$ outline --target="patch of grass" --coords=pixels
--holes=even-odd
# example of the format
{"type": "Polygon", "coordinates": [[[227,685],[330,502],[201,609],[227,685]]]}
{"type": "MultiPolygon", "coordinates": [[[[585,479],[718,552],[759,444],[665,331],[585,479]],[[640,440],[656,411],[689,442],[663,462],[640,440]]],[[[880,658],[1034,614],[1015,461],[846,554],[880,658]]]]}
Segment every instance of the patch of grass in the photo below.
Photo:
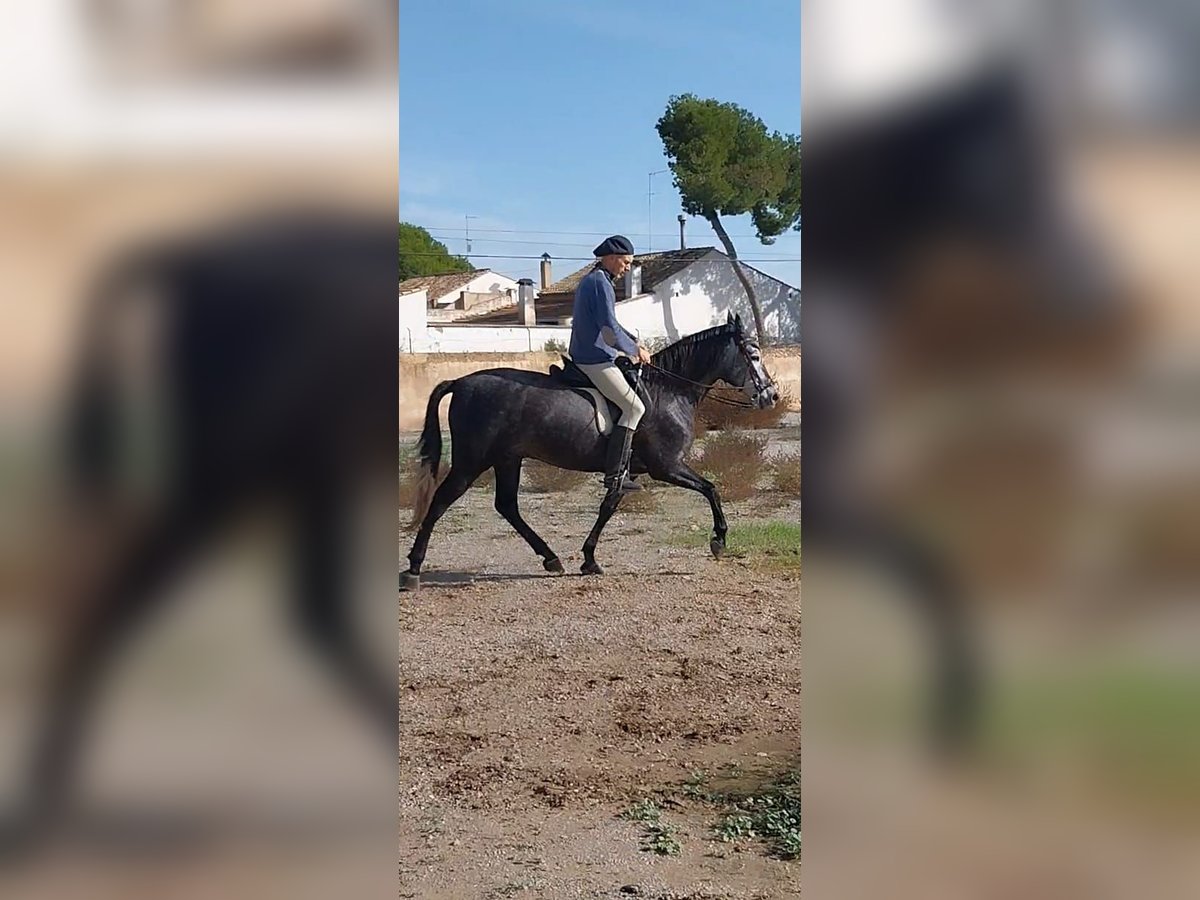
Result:
{"type": "Polygon", "coordinates": [[[801,493],[801,454],[791,454],[774,460],[771,465],[774,488],[778,492],[798,497],[801,493]]]}
{"type": "Polygon", "coordinates": [[[525,465],[522,481],[522,489],[532,493],[553,493],[570,491],[584,484],[589,479],[589,473],[564,469],[536,461],[531,461],[525,465]]]}
{"type": "Polygon", "coordinates": [[[567,352],[568,348],[567,344],[561,340],[552,338],[546,341],[543,347],[544,351],[548,352],[565,353],[567,352]]]}
{"type": "Polygon", "coordinates": [[[801,813],[799,772],[790,772],[768,785],[758,793],[737,798],[728,798],[732,808],[714,830],[722,842],[733,842],[747,839],[760,840],[766,843],[771,854],[782,859],[798,859],[801,853],[801,813]]]}
{"type": "MultiPolygon", "coordinates": [[[[731,526],[727,536],[727,553],[732,556],[752,559],[764,562],[773,567],[788,571],[800,569],[801,529],[799,523],[771,520],[756,522],[748,522],[731,526]]],[[[710,537],[706,530],[683,532],[677,540],[684,546],[707,547],[710,537]]]]}
{"type": "Polygon", "coordinates": [[[757,434],[742,430],[730,430],[708,435],[692,463],[697,470],[716,483],[722,498],[728,501],[744,500],[754,495],[765,464],[765,453],[768,437],[764,434],[757,434]]]}
{"type": "Polygon", "coordinates": [[[1183,810],[1189,817],[1200,800],[1200,719],[1194,714],[1200,703],[1200,672],[1193,666],[1170,668],[1151,663],[1130,661],[1076,665],[1073,669],[1040,672],[999,687],[983,728],[984,749],[995,757],[1034,765],[1052,747],[1057,758],[1071,760],[1077,776],[1118,801],[1151,814],[1183,810]]]}

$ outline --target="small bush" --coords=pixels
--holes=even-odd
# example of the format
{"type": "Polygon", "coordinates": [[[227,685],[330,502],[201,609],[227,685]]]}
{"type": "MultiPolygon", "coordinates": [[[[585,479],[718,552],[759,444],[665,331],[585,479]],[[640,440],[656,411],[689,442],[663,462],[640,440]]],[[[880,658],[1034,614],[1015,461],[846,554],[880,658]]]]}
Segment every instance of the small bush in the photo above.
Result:
{"type": "Polygon", "coordinates": [[[801,456],[797,454],[790,454],[774,461],[771,467],[773,475],[774,488],[778,492],[798,497],[801,493],[801,456]]]}
{"type": "Polygon", "coordinates": [[[543,349],[548,352],[566,353],[568,350],[568,346],[564,341],[557,339],[550,339],[545,342],[543,349]]]}
{"type": "Polygon", "coordinates": [[[697,415],[709,428],[725,430],[737,428],[750,429],[774,428],[779,426],[783,416],[800,408],[798,400],[789,387],[779,388],[779,399],[773,408],[764,410],[739,408],[721,403],[720,398],[745,403],[746,399],[741,391],[725,387],[714,388],[699,405],[697,415]]]}
{"type": "Polygon", "coordinates": [[[712,434],[707,437],[694,461],[694,467],[716,484],[723,499],[730,501],[744,500],[755,494],[758,481],[764,469],[767,436],[740,430],[730,430],[712,434]]]}
{"type": "Polygon", "coordinates": [[[525,466],[522,488],[530,493],[552,493],[570,491],[584,484],[589,478],[588,473],[558,468],[541,462],[532,461],[525,466]]]}

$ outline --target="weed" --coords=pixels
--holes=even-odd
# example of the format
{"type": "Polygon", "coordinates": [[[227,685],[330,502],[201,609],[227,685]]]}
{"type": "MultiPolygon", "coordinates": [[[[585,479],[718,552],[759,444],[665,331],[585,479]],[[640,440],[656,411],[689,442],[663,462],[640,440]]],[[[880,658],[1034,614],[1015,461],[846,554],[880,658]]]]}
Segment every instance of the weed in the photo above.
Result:
{"type": "Polygon", "coordinates": [[[790,454],[775,460],[771,466],[775,490],[781,493],[799,497],[801,492],[801,458],[799,454],[790,454]]]}
{"type": "Polygon", "coordinates": [[[730,800],[733,808],[715,828],[716,835],[725,843],[746,839],[758,839],[766,843],[772,855],[782,859],[797,859],[801,852],[801,819],[799,773],[790,772],[768,785],[760,793],[730,800]]]}
{"type": "Polygon", "coordinates": [[[676,836],[678,830],[673,826],[659,822],[645,826],[642,841],[640,845],[641,850],[667,856],[679,855],[682,846],[676,836]]]}
{"type": "Polygon", "coordinates": [[[767,436],[740,430],[732,430],[708,435],[694,461],[695,468],[716,483],[723,500],[734,501],[746,499],[753,495],[764,467],[767,436]]]}
{"type": "Polygon", "coordinates": [[[630,821],[647,822],[657,822],[661,815],[661,810],[651,798],[644,798],[619,815],[622,818],[630,821]]]}
{"type": "Polygon", "coordinates": [[[662,812],[658,805],[650,798],[644,798],[619,815],[621,819],[643,823],[641,842],[639,846],[641,850],[662,855],[676,855],[680,852],[681,846],[676,836],[678,829],[661,821],[662,812]]]}

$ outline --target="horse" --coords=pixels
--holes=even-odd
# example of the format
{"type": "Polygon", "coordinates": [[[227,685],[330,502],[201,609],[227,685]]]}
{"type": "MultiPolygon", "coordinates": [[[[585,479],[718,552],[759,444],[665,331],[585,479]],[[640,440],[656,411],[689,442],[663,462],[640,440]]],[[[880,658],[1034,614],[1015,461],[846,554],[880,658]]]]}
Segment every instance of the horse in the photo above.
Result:
{"type": "Polygon", "coordinates": [[[947,382],[967,382],[979,372],[1001,374],[1060,364],[1066,355],[1109,339],[1123,312],[1116,290],[1087,233],[1062,202],[1056,179],[1057,158],[1043,138],[1038,110],[1015,63],[1003,60],[841,125],[812,129],[805,147],[806,219],[805,246],[806,336],[804,391],[805,445],[803,525],[807,552],[845,554],[875,565],[895,578],[927,631],[933,663],[934,696],[929,733],[937,753],[964,753],[976,731],[985,686],[969,592],[958,561],[910,526],[897,511],[862,487],[872,479],[859,448],[885,405],[947,382]],[[939,273],[962,271],[949,290],[930,291],[922,284],[921,269],[939,273]],[[966,268],[955,265],[956,258],[974,262],[966,268]]]}
{"type": "MultiPolygon", "coordinates": [[[[550,374],[494,367],[438,384],[431,393],[418,446],[419,460],[412,526],[418,528],[401,585],[408,590],[417,590],[431,534],[438,520],[487,468],[495,471],[495,508],[542,559],[545,571],[562,574],[564,566],[556,553],[522,518],[517,504],[522,462],[529,457],[568,470],[603,473],[608,437],[598,431],[591,402],[564,382],[550,374]],[[452,444],[451,467],[439,485],[437,481],[442,451],[438,404],[450,394],[449,422],[452,444]]],[[[709,551],[718,559],[725,550],[727,525],[717,487],[684,462],[693,443],[696,406],[719,380],[741,390],[750,406],[768,410],[778,401],[779,392],[764,367],[759,344],[746,333],[740,315],[729,314],[725,323],[688,336],[655,353],[642,375],[648,410],[634,436],[630,475],[649,474],[653,479],[703,494],[709,503],[714,521],[709,551]]],[[[620,491],[610,490],[602,501],[596,522],[583,546],[582,574],[599,576],[604,571],[594,557],[601,532],[621,502],[620,491]]]]}
{"type": "Polygon", "coordinates": [[[46,688],[25,772],[28,797],[0,823],[0,853],[47,834],[70,798],[91,711],[111,669],[134,631],[161,607],[175,578],[246,513],[264,502],[281,511],[295,583],[288,599],[295,631],[379,729],[394,754],[398,698],[395,680],[375,665],[352,626],[350,537],[356,486],[395,476],[396,407],[386,388],[395,377],[395,347],[387,339],[395,310],[378,300],[395,287],[394,224],[364,216],[302,211],[299,215],[265,215],[147,246],[130,247],[108,263],[92,285],[76,366],[64,405],[60,435],[64,504],[73,526],[57,543],[71,546],[75,559],[63,584],[48,585],[49,604],[72,612],[54,631],[46,688]],[[123,479],[120,325],[142,315],[161,325],[148,342],[160,362],[151,376],[169,410],[165,475],[146,498],[123,479]]]}

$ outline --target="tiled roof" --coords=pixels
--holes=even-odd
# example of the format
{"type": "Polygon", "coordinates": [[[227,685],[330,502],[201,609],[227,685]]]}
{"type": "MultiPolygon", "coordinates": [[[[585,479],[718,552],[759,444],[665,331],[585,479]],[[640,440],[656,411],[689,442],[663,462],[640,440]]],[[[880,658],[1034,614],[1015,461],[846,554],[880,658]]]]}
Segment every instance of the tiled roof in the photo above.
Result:
{"type": "MultiPolygon", "coordinates": [[[[710,247],[698,247],[681,250],[664,251],[634,255],[634,265],[642,267],[642,285],[644,290],[648,292],[655,286],[692,263],[702,258],[716,248],[710,247]]],[[[555,282],[542,291],[539,298],[555,294],[573,294],[580,280],[595,268],[596,262],[588,265],[555,282]]],[[[618,301],[624,299],[624,280],[619,278],[614,285],[618,301]]]]}
{"type": "MultiPolygon", "coordinates": [[[[648,293],[690,265],[714,252],[721,258],[728,258],[722,251],[710,246],[635,255],[634,263],[642,268],[641,285],[644,293],[648,293]]],[[[553,283],[540,293],[534,303],[538,324],[549,323],[571,316],[574,302],[574,293],[581,279],[596,267],[593,262],[553,283]]],[[[509,307],[471,318],[473,324],[510,324],[516,321],[516,307],[509,307]]],[[[617,302],[628,299],[625,294],[625,278],[620,278],[613,283],[617,302]]]]}
{"type": "Polygon", "coordinates": [[[478,269],[473,271],[444,273],[416,277],[407,279],[401,282],[399,286],[399,293],[403,294],[426,290],[430,303],[450,293],[461,289],[473,279],[491,271],[490,269],[478,269]]]}

